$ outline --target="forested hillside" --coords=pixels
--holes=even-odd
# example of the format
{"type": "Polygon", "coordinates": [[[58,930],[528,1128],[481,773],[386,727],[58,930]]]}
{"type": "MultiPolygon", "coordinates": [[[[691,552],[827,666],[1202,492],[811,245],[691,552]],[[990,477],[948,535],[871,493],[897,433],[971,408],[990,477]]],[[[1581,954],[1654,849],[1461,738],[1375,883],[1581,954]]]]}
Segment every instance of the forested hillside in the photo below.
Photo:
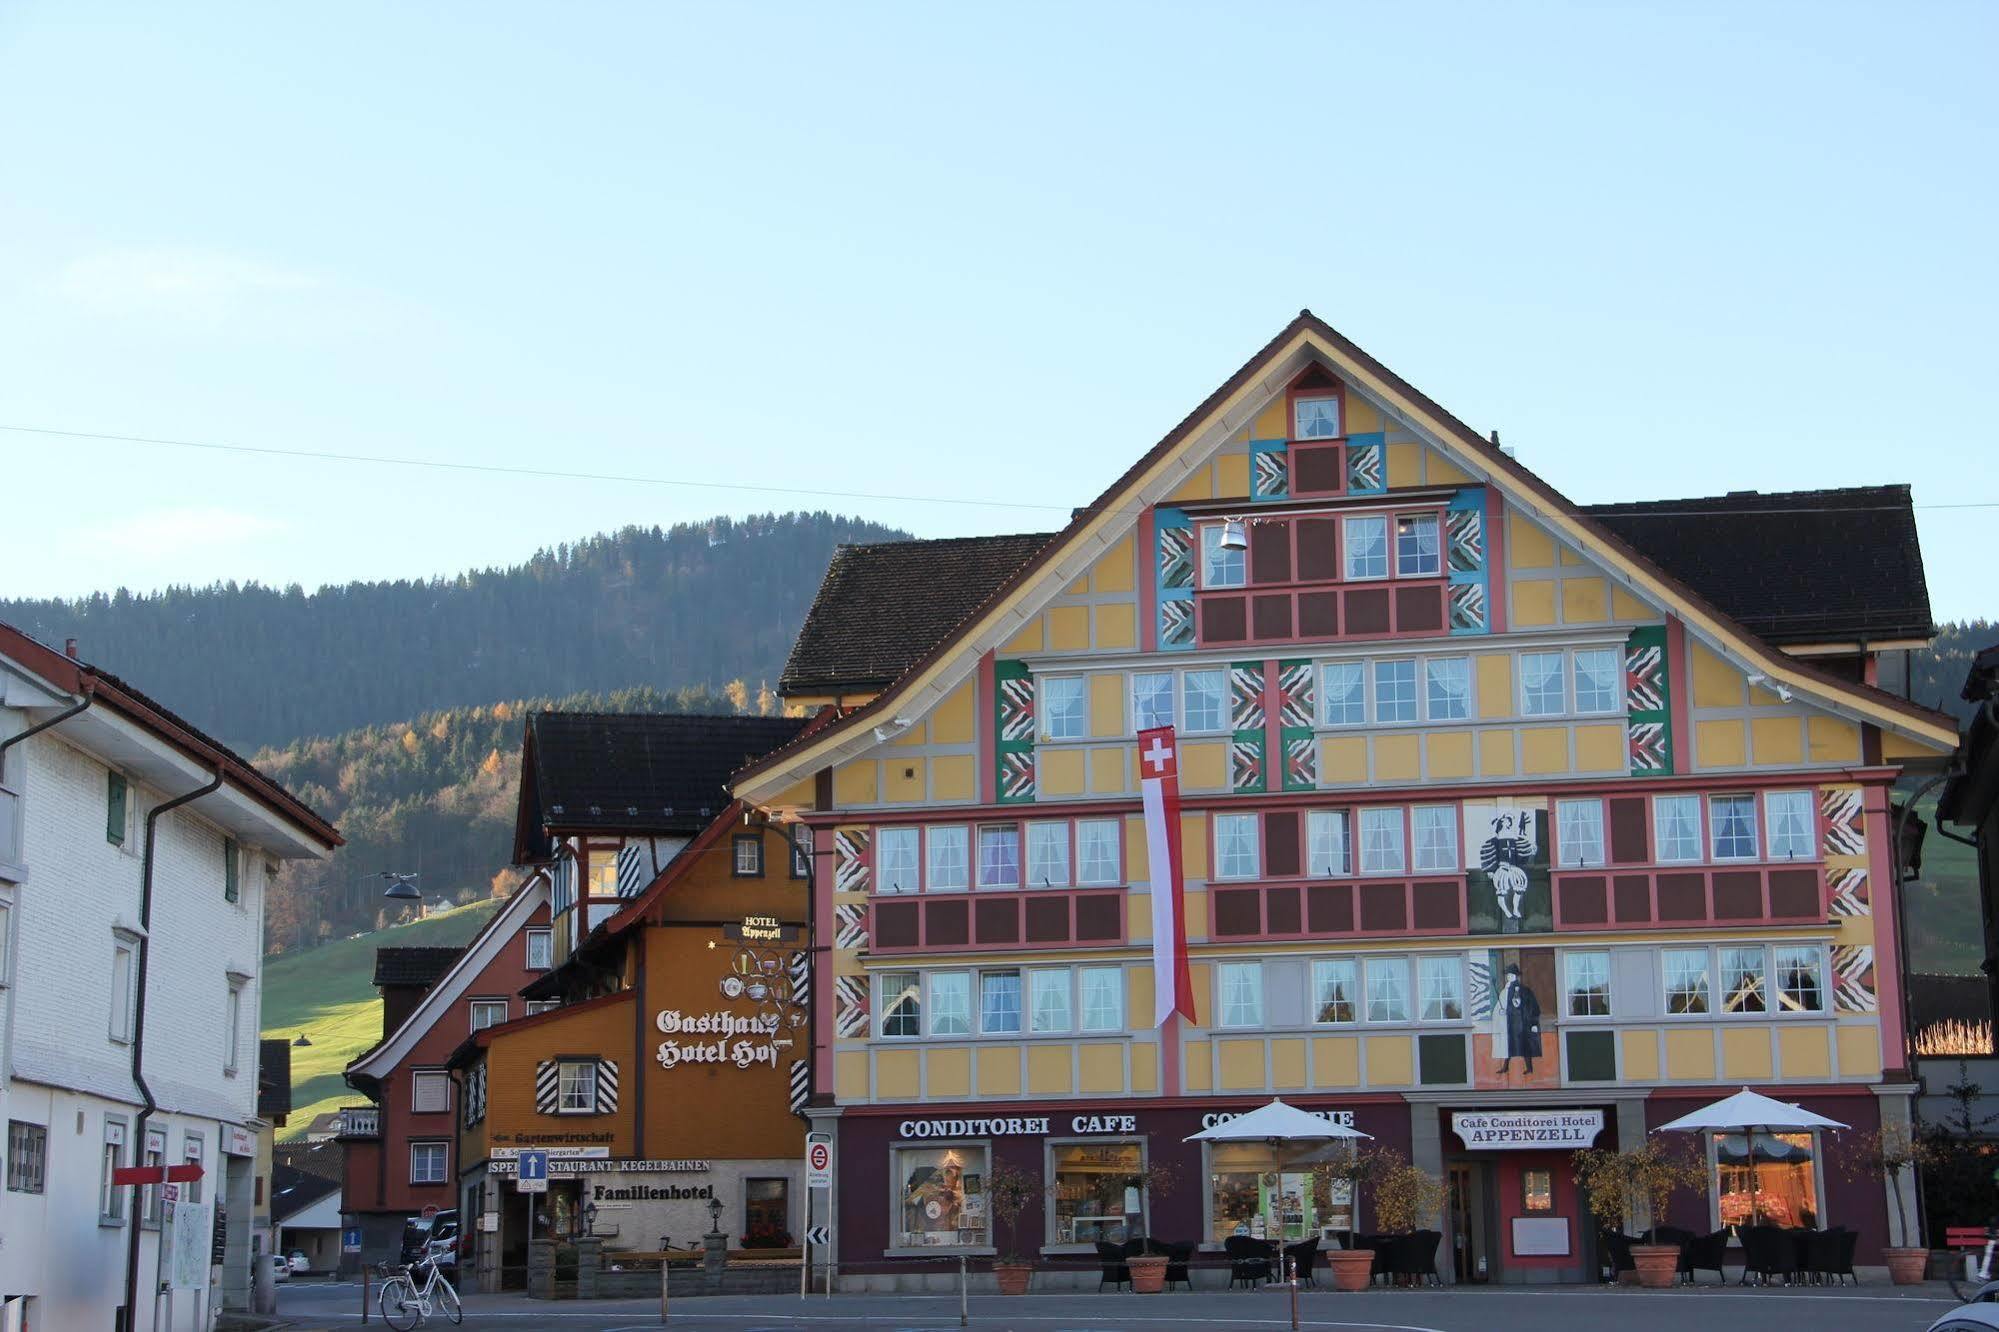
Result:
{"type": "Polygon", "coordinates": [[[774,683],[836,544],[900,539],[907,533],[819,511],[620,531],[538,552],[523,564],[442,578],[348,584],[312,592],[249,583],[95,595],[79,600],[0,600],[0,618],[54,645],[76,636],[85,659],[126,678],[197,725],[246,750],[498,699],[647,686],[665,690],[742,680],[774,683]]]}
{"type": "Polygon", "coordinates": [[[267,913],[266,948],[279,953],[377,928],[413,913],[403,904],[384,901],[378,872],[419,873],[425,898],[463,903],[510,890],[519,872],[509,869],[524,717],[540,708],[633,713],[773,711],[776,700],[736,681],[718,691],[696,686],[669,693],[649,688],[523,700],[425,713],[411,721],[366,727],[330,737],[306,739],[256,753],[255,764],[338,825],[348,842],[324,863],[288,863],[275,884],[267,913]]]}
{"type": "MultiPolygon", "coordinates": [[[[1960,696],[1972,658],[1983,649],[1999,643],[1999,624],[1982,619],[1973,621],[1947,623],[1939,626],[1935,641],[1927,651],[1911,654],[1913,685],[1910,695],[1915,701],[1953,714],[1961,726],[1969,720],[1973,706],[1960,696]]],[[[1884,662],[1882,686],[1902,693],[1899,668],[1892,660],[1884,662]]]]}

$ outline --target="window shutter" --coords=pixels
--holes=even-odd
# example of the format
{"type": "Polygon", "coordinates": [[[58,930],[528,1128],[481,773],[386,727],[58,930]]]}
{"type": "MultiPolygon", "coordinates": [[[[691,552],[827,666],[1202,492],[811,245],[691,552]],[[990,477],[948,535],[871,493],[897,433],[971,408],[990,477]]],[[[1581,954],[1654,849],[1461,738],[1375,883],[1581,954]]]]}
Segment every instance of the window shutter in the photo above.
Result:
{"type": "Polygon", "coordinates": [[[597,1061],[596,1090],[596,1113],[603,1114],[615,1113],[618,1103],[618,1065],[613,1061],[602,1059],[597,1061]]]}
{"type": "Polygon", "coordinates": [[[553,1115],[558,1113],[559,1081],[558,1064],[553,1060],[544,1060],[537,1063],[535,1081],[535,1107],[538,1114],[553,1115]]]}
{"type": "Polygon", "coordinates": [[[233,839],[224,838],[224,892],[225,900],[232,903],[238,901],[240,892],[239,873],[240,854],[238,845],[233,839]]]}
{"type": "Polygon", "coordinates": [[[116,845],[122,845],[125,839],[126,831],[128,784],[123,774],[114,771],[107,773],[107,800],[106,835],[109,842],[116,845]]]}

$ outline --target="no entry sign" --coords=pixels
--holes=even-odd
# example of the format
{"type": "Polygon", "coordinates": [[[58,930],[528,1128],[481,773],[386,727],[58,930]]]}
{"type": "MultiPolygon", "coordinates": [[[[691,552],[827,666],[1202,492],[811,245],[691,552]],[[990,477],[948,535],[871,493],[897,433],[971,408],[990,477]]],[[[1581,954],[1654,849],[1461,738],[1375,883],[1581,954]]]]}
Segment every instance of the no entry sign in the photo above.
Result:
{"type": "Polygon", "coordinates": [[[808,1136],[806,1152],[807,1175],[806,1182],[808,1188],[830,1188],[832,1180],[833,1149],[830,1135],[814,1133],[808,1136]]]}

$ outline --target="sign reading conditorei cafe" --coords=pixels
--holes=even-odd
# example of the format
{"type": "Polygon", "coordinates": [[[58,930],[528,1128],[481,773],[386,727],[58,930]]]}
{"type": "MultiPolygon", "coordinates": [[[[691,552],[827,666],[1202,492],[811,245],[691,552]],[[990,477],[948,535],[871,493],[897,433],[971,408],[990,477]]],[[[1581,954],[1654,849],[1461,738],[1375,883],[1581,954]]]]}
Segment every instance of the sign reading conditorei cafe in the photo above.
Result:
{"type": "Polygon", "coordinates": [[[1592,1146],[1604,1126],[1604,1112],[1600,1109],[1580,1110],[1508,1110],[1452,1113],[1452,1129],[1469,1150],[1518,1150],[1584,1148],[1592,1146]]]}

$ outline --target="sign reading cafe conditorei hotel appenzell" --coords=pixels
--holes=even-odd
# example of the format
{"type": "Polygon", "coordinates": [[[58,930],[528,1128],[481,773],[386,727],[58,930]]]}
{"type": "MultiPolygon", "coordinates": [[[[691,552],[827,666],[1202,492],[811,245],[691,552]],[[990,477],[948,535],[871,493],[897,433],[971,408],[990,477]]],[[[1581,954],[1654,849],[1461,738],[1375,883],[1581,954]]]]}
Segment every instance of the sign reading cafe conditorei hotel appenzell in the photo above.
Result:
{"type": "Polygon", "coordinates": [[[1590,1147],[1603,1128],[1604,1116],[1602,1109],[1580,1110],[1511,1110],[1452,1113],[1452,1129],[1470,1150],[1521,1150],[1590,1147]]]}

